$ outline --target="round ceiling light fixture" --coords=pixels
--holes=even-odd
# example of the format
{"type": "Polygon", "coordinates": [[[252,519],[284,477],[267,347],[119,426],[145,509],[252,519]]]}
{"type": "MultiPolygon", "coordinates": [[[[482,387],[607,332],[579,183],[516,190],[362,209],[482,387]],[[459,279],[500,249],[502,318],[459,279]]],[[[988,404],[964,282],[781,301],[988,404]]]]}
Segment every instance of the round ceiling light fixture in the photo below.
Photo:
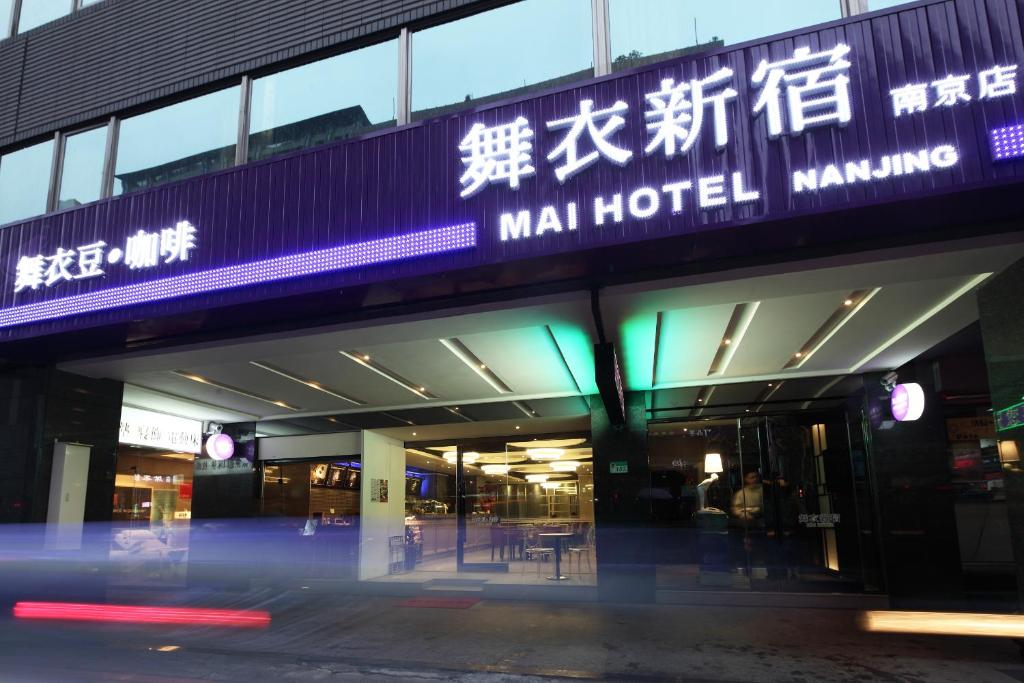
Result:
{"type": "Polygon", "coordinates": [[[570,461],[556,461],[549,464],[553,472],[573,472],[579,467],[580,463],[577,461],[570,461]]]}
{"type": "Polygon", "coordinates": [[[206,452],[212,459],[220,461],[230,459],[234,453],[234,441],[229,435],[222,433],[210,435],[207,440],[205,446],[206,452]]]}
{"type": "Polygon", "coordinates": [[[481,466],[481,468],[485,474],[494,475],[498,475],[507,474],[510,469],[510,465],[492,464],[486,464],[481,466]]]}
{"type": "Polygon", "coordinates": [[[560,488],[561,484],[558,482],[545,482],[540,485],[546,490],[552,491],[560,488]]]}
{"type": "Polygon", "coordinates": [[[531,448],[527,450],[527,454],[531,459],[538,460],[559,460],[565,453],[564,449],[558,448],[531,448]]]}
{"type": "MultiPolygon", "coordinates": [[[[463,452],[463,464],[473,464],[479,459],[480,454],[476,452],[463,452]]],[[[444,453],[443,457],[448,463],[455,464],[457,461],[457,451],[451,451],[444,453]]]]}
{"type": "Polygon", "coordinates": [[[544,483],[549,479],[549,475],[545,474],[527,474],[525,477],[528,483],[544,483]]]}

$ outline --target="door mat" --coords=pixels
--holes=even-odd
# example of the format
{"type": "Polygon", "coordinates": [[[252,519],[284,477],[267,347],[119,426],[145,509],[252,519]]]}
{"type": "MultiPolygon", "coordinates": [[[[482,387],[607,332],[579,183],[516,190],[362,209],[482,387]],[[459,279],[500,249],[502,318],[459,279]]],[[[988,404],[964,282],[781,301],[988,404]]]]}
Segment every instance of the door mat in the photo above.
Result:
{"type": "Polygon", "coordinates": [[[477,598],[443,597],[417,597],[408,599],[398,603],[398,606],[404,607],[423,608],[456,609],[466,609],[471,607],[481,601],[477,598]]]}

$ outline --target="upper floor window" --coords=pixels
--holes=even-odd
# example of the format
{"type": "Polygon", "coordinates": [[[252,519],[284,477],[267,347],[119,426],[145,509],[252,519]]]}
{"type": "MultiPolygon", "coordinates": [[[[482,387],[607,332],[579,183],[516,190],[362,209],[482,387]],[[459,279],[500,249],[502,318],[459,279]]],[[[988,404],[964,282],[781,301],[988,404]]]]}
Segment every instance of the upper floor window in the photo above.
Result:
{"type": "Polygon", "coordinates": [[[126,119],[121,122],[117,150],[113,194],[119,194],[144,189],[165,183],[219,170],[233,165],[237,141],[238,115],[240,88],[236,86],[126,119]]]}
{"type": "Polygon", "coordinates": [[[52,139],[44,142],[14,151],[0,157],[0,224],[8,223],[45,213],[46,207],[54,143],[52,139]]]}
{"type": "Polygon", "coordinates": [[[107,126],[65,136],[58,199],[58,209],[70,208],[94,201],[99,199],[101,195],[103,168],[107,137],[107,126]]]}
{"type": "Polygon", "coordinates": [[[0,40],[9,37],[9,35],[14,7],[14,0],[0,0],[0,40]]]}
{"type": "Polygon", "coordinates": [[[612,63],[613,70],[621,70],[671,58],[690,52],[711,49],[841,18],[840,0],[787,0],[783,2],[766,2],[762,0],[615,0],[609,0],[609,17],[612,63]]]}
{"type": "Polygon", "coordinates": [[[39,26],[71,13],[74,5],[74,0],[22,0],[18,24],[18,32],[21,33],[39,26]]]}
{"type": "Polygon", "coordinates": [[[252,86],[248,159],[255,160],[297,149],[306,148],[357,135],[375,128],[394,125],[396,120],[396,95],[398,88],[398,42],[394,40],[291,69],[254,80],[252,86]]]}
{"type": "Polygon", "coordinates": [[[414,33],[412,37],[412,118],[422,119],[492,100],[515,96],[530,90],[588,78],[593,74],[593,54],[591,0],[523,0],[516,3],[414,33]]]}

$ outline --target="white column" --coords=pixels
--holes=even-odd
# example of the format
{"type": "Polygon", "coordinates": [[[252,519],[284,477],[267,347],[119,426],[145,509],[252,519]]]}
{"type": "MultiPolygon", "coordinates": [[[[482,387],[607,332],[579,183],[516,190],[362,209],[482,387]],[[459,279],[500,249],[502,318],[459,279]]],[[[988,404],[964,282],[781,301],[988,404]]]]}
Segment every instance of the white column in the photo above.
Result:
{"type": "Polygon", "coordinates": [[[91,447],[83,445],[57,442],[54,446],[45,538],[46,549],[69,550],[81,549],[84,518],[84,512],[91,447]]]}
{"type": "Polygon", "coordinates": [[[405,528],[405,451],[403,442],[372,431],[363,431],[361,471],[359,580],[365,580],[387,575],[389,568],[389,537],[401,536],[404,540],[405,528]],[[381,500],[381,482],[387,482],[387,501],[381,500]]]}

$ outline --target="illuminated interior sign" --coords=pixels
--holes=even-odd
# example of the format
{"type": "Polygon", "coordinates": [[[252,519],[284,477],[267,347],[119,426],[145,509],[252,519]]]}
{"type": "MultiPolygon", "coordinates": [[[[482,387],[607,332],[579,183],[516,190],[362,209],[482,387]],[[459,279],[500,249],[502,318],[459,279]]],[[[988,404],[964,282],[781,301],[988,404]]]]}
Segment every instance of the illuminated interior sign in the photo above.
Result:
{"type": "Polygon", "coordinates": [[[180,297],[333,272],[472,248],[476,246],[477,238],[474,222],[449,226],[296,254],[236,265],[195,272],[12,307],[0,311],[0,328],[168,300],[180,297]]]}
{"type": "Polygon", "coordinates": [[[119,443],[196,454],[201,452],[202,422],[185,418],[143,410],[122,405],[120,422],[119,443]]]}
{"type": "Polygon", "coordinates": [[[925,396],[922,387],[916,383],[898,384],[894,387],[890,397],[890,405],[893,418],[900,422],[915,421],[922,416],[925,404],[925,396]]]}
{"type": "Polygon", "coordinates": [[[1024,402],[1022,402],[996,412],[995,416],[997,431],[1003,431],[1013,429],[1017,427],[1024,426],[1024,402]]]}

